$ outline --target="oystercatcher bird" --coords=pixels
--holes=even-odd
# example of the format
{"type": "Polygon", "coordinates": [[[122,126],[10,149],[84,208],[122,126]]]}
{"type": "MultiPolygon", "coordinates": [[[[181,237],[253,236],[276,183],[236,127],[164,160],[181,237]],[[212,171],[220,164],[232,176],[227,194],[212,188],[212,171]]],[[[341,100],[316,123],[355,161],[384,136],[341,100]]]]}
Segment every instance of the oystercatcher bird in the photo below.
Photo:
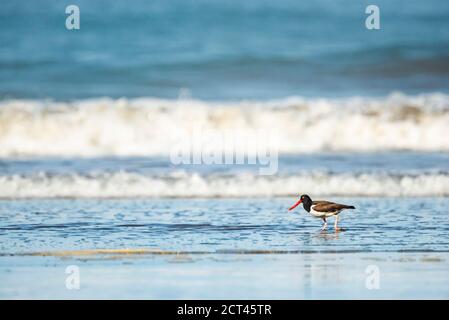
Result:
{"type": "Polygon", "coordinates": [[[355,209],[355,207],[353,206],[335,203],[327,201],[314,201],[307,195],[301,195],[300,200],[291,207],[290,206],[289,211],[292,210],[302,203],[305,210],[310,213],[315,217],[323,219],[324,223],[321,230],[325,230],[327,227],[327,223],[326,218],[333,216],[335,216],[335,224],[334,226],[335,230],[339,230],[338,227],[338,215],[342,210],[349,209],[355,209]]]}

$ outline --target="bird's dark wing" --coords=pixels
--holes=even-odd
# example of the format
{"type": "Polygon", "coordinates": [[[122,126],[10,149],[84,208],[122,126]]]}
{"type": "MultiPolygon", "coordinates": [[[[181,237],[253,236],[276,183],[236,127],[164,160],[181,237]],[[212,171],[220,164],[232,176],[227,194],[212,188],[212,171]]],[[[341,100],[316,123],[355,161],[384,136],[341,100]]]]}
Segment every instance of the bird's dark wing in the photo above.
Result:
{"type": "Polygon", "coordinates": [[[335,203],[327,201],[313,201],[312,205],[314,210],[320,212],[333,212],[338,211],[344,209],[355,209],[355,207],[342,204],[335,203]]]}

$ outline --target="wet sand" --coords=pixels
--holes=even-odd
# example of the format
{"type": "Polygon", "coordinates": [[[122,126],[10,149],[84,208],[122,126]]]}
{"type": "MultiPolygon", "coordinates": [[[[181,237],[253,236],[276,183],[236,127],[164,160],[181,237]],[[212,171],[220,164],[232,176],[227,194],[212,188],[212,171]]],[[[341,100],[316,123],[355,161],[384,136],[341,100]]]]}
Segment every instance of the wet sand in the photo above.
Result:
{"type": "MultiPolygon", "coordinates": [[[[43,255],[8,255],[0,257],[0,298],[5,299],[202,299],[408,299],[449,299],[449,253],[444,252],[336,253],[228,253],[187,253],[143,251],[139,249],[126,252],[109,250],[105,251],[51,253],[47,252],[43,255]],[[70,266],[77,266],[79,271],[79,289],[69,289],[66,285],[67,278],[73,275],[73,269],[65,269],[70,266]]],[[[69,287],[74,285],[69,280],[69,287]]]]}

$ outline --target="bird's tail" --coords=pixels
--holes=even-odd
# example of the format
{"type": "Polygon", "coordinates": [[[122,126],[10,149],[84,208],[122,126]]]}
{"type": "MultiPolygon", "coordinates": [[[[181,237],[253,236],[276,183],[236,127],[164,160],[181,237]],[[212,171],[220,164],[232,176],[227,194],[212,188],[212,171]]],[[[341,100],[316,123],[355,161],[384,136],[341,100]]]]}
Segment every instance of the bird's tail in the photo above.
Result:
{"type": "Polygon", "coordinates": [[[355,209],[355,207],[353,206],[346,206],[345,209],[355,209]]]}

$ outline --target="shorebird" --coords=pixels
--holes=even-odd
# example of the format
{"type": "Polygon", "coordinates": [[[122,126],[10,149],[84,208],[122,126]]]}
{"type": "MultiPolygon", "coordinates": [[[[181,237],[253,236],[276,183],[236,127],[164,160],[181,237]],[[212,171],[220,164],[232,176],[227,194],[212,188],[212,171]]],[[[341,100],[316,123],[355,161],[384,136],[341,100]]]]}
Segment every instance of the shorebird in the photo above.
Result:
{"type": "Polygon", "coordinates": [[[314,201],[307,195],[301,195],[300,199],[293,206],[289,208],[289,211],[292,210],[302,203],[305,210],[310,213],[315,217],[323,219],[324,223],[321,230],[326,230],[327,226],[326,218],[333,216],[335,216],[335,222],[334,226],[335,230],[339,230],[338,227],[338,215],[342,210],[349,209],[355,209],[355,207],[353,206],[335,203],[327,201],[314,201]]]}

